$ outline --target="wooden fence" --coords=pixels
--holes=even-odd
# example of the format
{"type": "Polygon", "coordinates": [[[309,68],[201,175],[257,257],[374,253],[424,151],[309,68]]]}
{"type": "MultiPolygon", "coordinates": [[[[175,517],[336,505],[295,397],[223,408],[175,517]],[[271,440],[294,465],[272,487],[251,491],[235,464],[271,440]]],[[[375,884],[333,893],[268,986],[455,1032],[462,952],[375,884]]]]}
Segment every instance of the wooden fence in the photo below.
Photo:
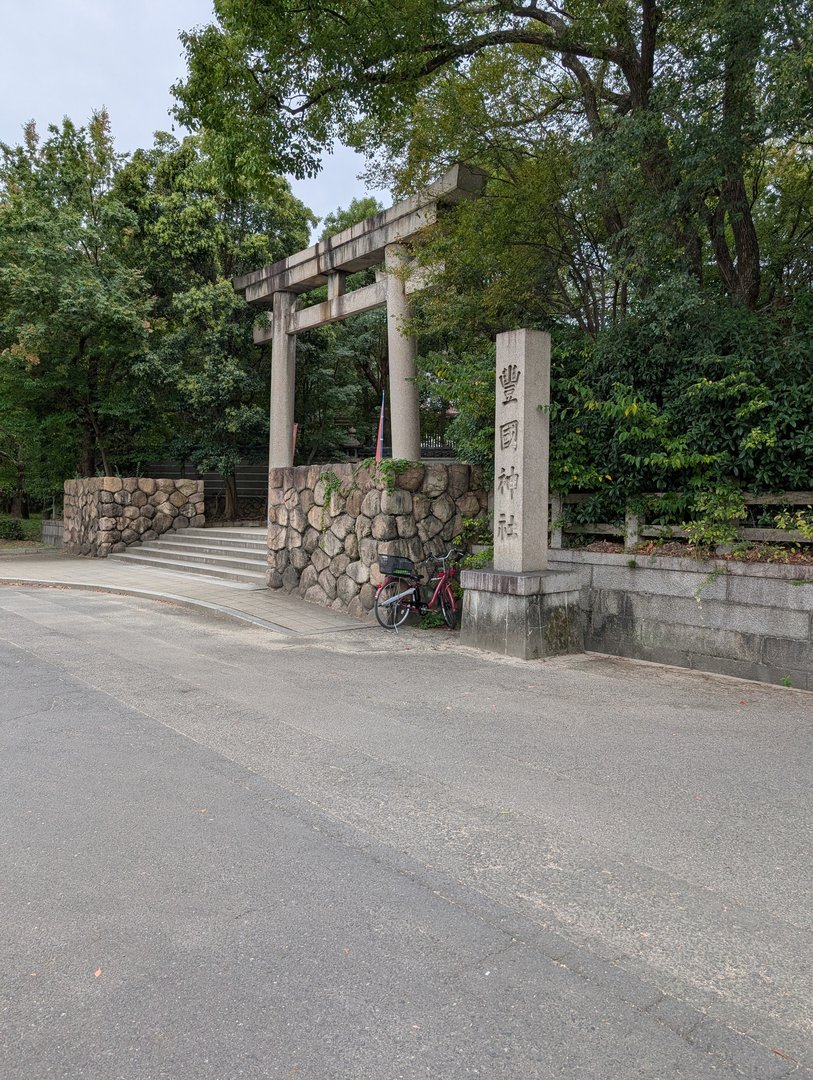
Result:
{"type": "MultiPolygon", "coordinates": [[[[563,497],[553,492],[550,497],[551,548],[563,548],[564,533],[592,536],[623,538],[625,550],[633,550],[643,539],[686,539],[690,533],[681,525],[649,524],[641,514],[628,509],[623,523],[601,523],[579,524],[565,522],[567,506],[584,504],[595,498],[595,494],[571,494],[563,497]]],[[[743,527],[736,528],[736,538],[752,542],[809,544],[813,541],[799,532],[767,527],[743,527]]],[[[743,501],[747,507],[769,506],[774,507],[813,507],[813,492],[781,492],[783,493],[756,495],[743,492],[743,501]]],[[[641,498],[665,498],[665,493],[649,493],[641,498]]]]}

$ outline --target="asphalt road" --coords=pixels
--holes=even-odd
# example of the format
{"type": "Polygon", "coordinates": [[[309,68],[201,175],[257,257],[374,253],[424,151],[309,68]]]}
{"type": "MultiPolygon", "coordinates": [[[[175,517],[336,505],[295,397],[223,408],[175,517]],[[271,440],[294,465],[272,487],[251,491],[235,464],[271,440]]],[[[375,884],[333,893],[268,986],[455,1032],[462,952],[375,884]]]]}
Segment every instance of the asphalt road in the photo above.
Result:
{"type": "Polygon", "coordinates": [[[591,657],[532,664],[485,658],[459,647],[446,632],[387,635],[376,629],[305,641],[205,618],[164,604],[61,590],[0,588],[0,1075],[1,1079],[300,1080],[778,1077],[813,1073],[811,926],[811,742],[813,695],[591,657]]]}

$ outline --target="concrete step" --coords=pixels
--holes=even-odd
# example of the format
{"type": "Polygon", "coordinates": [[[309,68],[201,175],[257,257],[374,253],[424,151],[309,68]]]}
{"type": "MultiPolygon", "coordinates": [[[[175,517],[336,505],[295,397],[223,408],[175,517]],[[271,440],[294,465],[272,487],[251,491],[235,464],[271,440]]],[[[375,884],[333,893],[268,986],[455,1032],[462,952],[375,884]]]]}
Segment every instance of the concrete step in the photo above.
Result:
{"type": "Polygon", "coordinates": [[[172,539],[161,538],[143,543],[137,551],[153,551],[159,554],[172,552],[191,559],[213,555],[242,559],[265,565],[267,560],[267,548],[264,544],[248,547],[236,544],[206,543],[186,540],[182,534],[175,534],[172,539]]]}
{"type": "Polygon", "coordinates": [[[197,536],[214,537],[225,540],[240,539],[258,541],[264,541],[267,537],[267,527],[221,527],[203,528],[195,527],[181,530],[185,535],[197,536]]]}
{"type": "Polygon", "coordinates": [[[227,582],[239,582],[256,587],[266,587],[266,569],[259,569],[260,563],[226,558],[209,557],[209,561],[175,557],[170,554],[161,556],[160,551],[153,552],[140,549],[134,549],[130,551],[110,555],[109,558],[122,562],[175,573],[204,575],[210,578],[227,582]]]}
{"type": "Polygon", "coordinates": [[[260,538],[250,537],[230,537],[193,535],[189,536],[189,529],[181,529],[177,532],[166,532],[156,540],[148,540],[147,543],[177,544],[181,543],[190,548],[216,548],[222,551],[230,551],[234,549],[240,551],[255,551],[264,553],[268,551],[268,540],[264,530],[260,538]]]}
{"type": "Polygon", "coordinates": [[[265,558],[250,557],[239,557],[219,551],[208,553],[204,550],[184,551],[177,551],[170,547],[156,543],[154,547],[147,544],[131,548],[124,552],[109,556],[116,558],[136,558],[152,562],[156,560],[189,564],[199,564],[231,570],[246,570],[257,573],[266,567],[265,558]]]}

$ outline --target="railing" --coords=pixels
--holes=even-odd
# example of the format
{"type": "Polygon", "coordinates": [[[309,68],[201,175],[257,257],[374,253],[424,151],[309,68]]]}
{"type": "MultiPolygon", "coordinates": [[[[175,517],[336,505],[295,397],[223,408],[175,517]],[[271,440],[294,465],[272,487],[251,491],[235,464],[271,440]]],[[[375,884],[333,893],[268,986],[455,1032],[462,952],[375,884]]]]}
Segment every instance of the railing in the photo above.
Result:
{"type": "MultiPolygon", "coordinates": [[[[686,528],[678,525],[648,523],[645,516],[628,508],[625,514],[623,523],[570,523],[565,521],[565,508],[569,505],[578,505],[588,503],[596,495],[582,493],[563,496],[554,493],[550,495],[551,548],[563,548],[564,534],[574,534],[623,538],[625,550],[633,550],[642,539],[685,539],[690,535],[686,528]]],[[[806,544],[813,543],[813,538],[807,537],[798,531],[775,528],[742,526],[735,529],[738,539],[754,542],[806,544]]],[[[746,493],[741,494],[746,507],[804,507],[813,506],[813,492],[788,492],[757,495],[746,493]]],[[[640,498],[665,498],[664,493],[647,493],[640,498]]]]}

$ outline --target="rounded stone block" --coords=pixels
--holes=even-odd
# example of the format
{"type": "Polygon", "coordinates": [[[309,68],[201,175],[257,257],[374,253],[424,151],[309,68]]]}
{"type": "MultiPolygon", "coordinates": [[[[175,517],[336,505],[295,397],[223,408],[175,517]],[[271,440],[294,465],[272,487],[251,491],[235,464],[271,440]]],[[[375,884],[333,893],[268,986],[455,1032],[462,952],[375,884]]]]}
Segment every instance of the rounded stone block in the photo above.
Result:
{"type": "Polygon", "coordinates": [[[139,539],[139,537],[135,530],[128,528],[124,528],[121,533],[121,538],[122,542],[128,545],[139,539]]]}
{"type": "Polygon", "coordinates": [[[156,513],[152,520],[152,527],[158,534],[162,534],[172,528],[173,517],[171,516],[156,512],[156,513]]]}
{"type": "Polygon", "coordinates": [[[396,523],[399,537],[409,539],[417,534],[417,526],[413,516],[411,514],[398,517],[396,523]]]}
{"type": "Polygon", "coordinates": [[[378,543],[373,539],[369,537],[361,540],[359,544],[359,550],[362,561],[368,566],[372,565],[377,559],[377,555],[378,543]]]}
{"type": "Polygon", "coordinates": [[[432,539],[443,531],[443,523],[431,514],[418,523],[418,536],[425,542],[432,539]]]}
{"type": "Polygon", "coordinates": [[[177,508],[181,507],[187,502],[186,496],[180,491],[177,490],[170,493],[168,500],[168,502],[177,508]]]}
{"type": "Polygon", "coordinates": [[[432,501],[431,511],[435,518],[444,523],[452,519],[456,511],[456,506],[454,501],[448,494],[444,494],[432,501]]]}
{"type": "Polygon", "coordinates": [[[318,582],[328,600],[332,600],[336,598],[336,579],[330,570],[323,570],[318,577],[318,582]]]}
{"type": "Polygon", "coordinates": [[[398,534],[397,531],[396,520],[393,515],[380,514],[375,517],[372,526],[372,535],[377,540],[387,540],[395,538],[398,534]]]}
{"type": "Polygon", "coordinates": [[[132,493],[130,501],[131,505],[134,507],[140,508],[146,505],[147,501],[147,495],[141,490],[137,490],[132,493]]]}
{"type": "Polygon", "coordinates": [[[121,491],[122,487],[122,478],[109,476],[101,478],[101,486],[102,490],[115,493],[121,491]]]}
{"type": "Polygon", "coordinates": [[[361,560],[349,563],[345,572],[346,576],[358,584],[361,585],[368,581],[370,577],[370,572],[369,568],[361,560]]]}
{"type": "Polygon", "coordinates": [[[445,466],[447,471],[448,481],[447,492],[453,499],[457,499],[469,489],[470,478],[469,473],[469,466],[465,464],[456,463],[445,466]]]}
{"type": "Polygon", "coordinates": [[[310,555],[310,560],[311,564],[318,573],[328,568],[330,564],[331,559],[321,547],[317,547],[310,555]]]}
{"type": "Polygon", "coordinates": [[[288,511],[288,526],[300,534],[304,533],[308,525],[308,520],[305,513],[299,508],[288,511]]]}
{"type": "Polygon", "coordinates": [[[338,597],[345,605],[348,605],[360,591],[360,585],[344,574],[337,582],[336,588],[338,597]]]}
{"type": "Polygon", "coordinates": [[[480,503],[477,495],[471,492],[467,492],[457,499],[457,509],[464,517],[471,518],[476,517],[480,511],[480,503]]]}
{"type": "Polygon", "coordinates": [[[413,496],[413,515],[417,523],[424,518],[430,513],[431,507],[431,501],[428,496],[421,494],[417,494],[413,496]]]}
{"type": "Polygon", "coordinates": [[[314,584],[307,589],[304,593],[304,599],[310,602],[318,603],[324,606],[328,603],[328,598],[319,584],[314,584]]]}
{"type": "Polygon", "coordinates": [[[175,530],[179,530],[187,528],[189,524],[189,519],[184,515],[180,514],[176,516],[173,522],[173,527],[175,530]]]}
{"type": "Polygon", "coordinates": [[[283,586],[283,576],[275,569],[270,569],[267,573],[266,577],[267,583],[269,589],[281,589],[283,586]]]}
{"type": "Polygon", "coordinates": [[[293,566],[289,565],[284,572],[282,576],[283,584],[283,588],[287,591],[291,592],[298,588],[300,578],[300,574],[293,566]]]}
{"type": "Polygon", "coordinates": [[[314,504],[308,512],[307,517],[308,523],[316,530],[321,531],[324,517],[326,520],[326,514],[325,514],[322,506],[314,504]]]}
{"type": "Polygon", "coordinates": [[[331,558],[344,550],[344,542],[330,532],[327,532],[322,539],[321,545],[325,551],[331,558]]]}
{"type": "Polygon", "coordinates": [[[446,491],[448,484],[448,475],[446,466],[438,463],[430,463],[425,466],[425,473],[422,485],[422,492],[432,498],[434,498],[446,491]]]}
{"type": "Polygon", "coordinates": [[[306,552],[311,553],[318,547],[321,537],[320,531],[316,528],[311,527],[307,529],[303,537],[303,546],[306,552]]]}
{"type": "Polygon", "coordinates": [[[155,493],[157,485],[155,480],[152,478],[141,477],[138,481],[138,487],[140,491],[149,496],[155,493]]]}
{"type": "Polygon", "coordinates": [[[424,479],[425,470],[422,464],[414,463],[400,473],[396,479],[396,487],[411,492],[417,492],[420,488],[424,479]]]}
{"type": "Polygon", "coordinates": [[[270,525],[268,529],[268,542],[269,550],[277,551],[287,546],[287,527],[276,525],[270,525]]]}
{"type": "Polygon", "coordinates": [[[353,519],[357,518],[361,511],[361,506],[365,495],[359,490],[354,490],[348,494],[345,500],[345,512],[350,515],[353,519]]]}
{"type": "Polygon", "coordinates": [[[396,489],[391,492],[383,491],[381,497],[381,512],[386,514],[401,515],[412,512],[412,496],[410,491],[396,489]]]}
{"type": "Polygon", "coordinates": [[[349,514],[341,514],[333,520],[330,526],[330,531],[340,539],[343,540],[354,528],[354,520],[349,514]]]}
{"type": "Polygon", "coordinates": [[[138,479],[132,477],[122,478],[122,489],[129,493],[135,493],[138,489],[138,479]]]}
{"type": "Polygon", "coordinates": [[[300,581],[299,585],[300,593],[305,594],[307,590],[317,584],[318,580],[318,573],[314,566],[310,565],[304,569],[300,577],[300,581]]]}
{"type": "Polygon", "coordinates": [[[311,559],[310,554],[301,546],[290,550],[290,563],[295,569],[301,572],[310,564],[311,559]]]}
{"type": "Polygon", "coordinates": [[[372,519],[362,515],[356,519],[355,529],[356,535],[359,541],[366,537],[370,536],[372,532],[372,519]]]}
{"type": "Polygon", "coordinates": [[[358,540],[355,533],[351,533],[344,539],[344,552],[352,561],[358,557],[358,540]]]}
{"type": "Polygon", "coordinates": [[[348,566],[350,561],[347,555],[342,552],[331,560],[330,567],[329,566],[330,571],[338,580],[340,576],[344,574],[348,566]]]}
{"type": "Polygon", "coordinates": [[[365,496],[362,502],[361,509],[361,513],[365,516],[372,519],[381,511],[381,492],[376,489],[371,489],[365,496]]]}

